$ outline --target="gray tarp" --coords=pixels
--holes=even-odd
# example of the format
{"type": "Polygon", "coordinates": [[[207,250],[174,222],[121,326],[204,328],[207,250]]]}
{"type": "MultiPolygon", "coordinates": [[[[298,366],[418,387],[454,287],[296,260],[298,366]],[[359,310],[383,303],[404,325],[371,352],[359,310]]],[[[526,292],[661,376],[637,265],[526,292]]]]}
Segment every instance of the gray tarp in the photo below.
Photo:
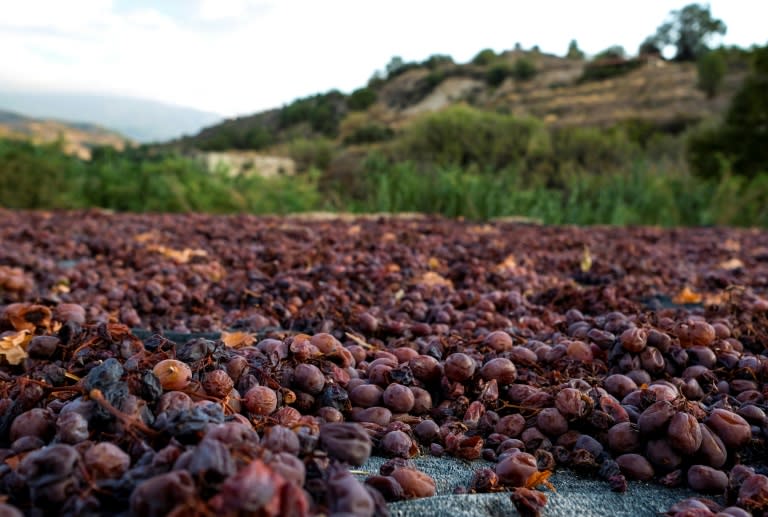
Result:
{"type": "MultiPolygon", "coordinates": [[[[555,472],[550,479],[557,492],[542,489],[549,499],[543,514],[552,517],[586,517],[590,516],[631,517],[658,516],[675,503],[688,497],[701,495],[686,489],[668,489],[657,484],[631,481],[627,493],[613,493],[606,482],[561,470],[555,472]]],[[[437,488],[437,496],[429,498],[393,503],[390,508],[393,517],[468,517],[472,516],[489,517],[518,515],[508,493],[460,495],[453,495],[453,489],[458,486],[468,486],[475,470],[493,464],[485,461],[476,461],[469,463],[450,457],[435,458],[429,455],[413,459],[418,468],[435,478],[437,488]]],[[[371,474],[378,474],[378,468],[386,459],[374,456],[360,469],[371,474]]]]}

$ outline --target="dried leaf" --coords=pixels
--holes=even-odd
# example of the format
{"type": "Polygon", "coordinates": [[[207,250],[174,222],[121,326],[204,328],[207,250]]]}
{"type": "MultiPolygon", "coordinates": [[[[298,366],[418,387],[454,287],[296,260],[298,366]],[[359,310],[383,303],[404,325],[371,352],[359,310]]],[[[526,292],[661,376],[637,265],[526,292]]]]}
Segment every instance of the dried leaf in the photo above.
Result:
{"type": "Polygon", "coordinates": [[[740,243],[739,242],[732,239],[726,239],[723,246],[727,251],[736,252],[740,251],[741,247],[740,243]]]}
{"type": "Polygon", "coordinates": [[[498,273],[510,272],[515,270],[518,266],[514,255],[510,254],[501,262],[495,268],[498,273]]]}
{"type": "Polygon", "coordinates": [[[32,337],[28,330],[21,330],[14,333],[6,333],[0,339],[0,353],[10,365],[19,365],[27,356],[26,347],[32,337]]]}
{"type": "Polygon", "coordinates": [[[146,247],[147,250],[159,253],[179,264],[183,264],[189,262],[194,257],[203,257],[207,256],[207,251],[200,249],[196,249],[186,248],[182,250],[177,250],[161,245],[152,244],[146,247]]]}
{"type": "Polygon", "coordinates": [[[50,330],[52,311],[47,307],[42,305],[27,303],[16,303],[7,306],[4,315],[16,330],[27,330],[33,333],[38,327],[50,330]]]}
{"type": "Polygon", "coordinates": [[[432,270],[436,270],[440,268],[441,264],[438,258],[434,257],[430,257],[427,262],[428,268],[432,270]]]}
{"type": "Polygon", "coordinates": [[[252,345],[255,341],[255,337],[251,334],[245,332],[241,332],[221,332],[221,341],[227,346],[233,348],[239,348],[252,345]]]}
{"type": "Polygon", "coordinates": [[[580,268],[582,272],[586,273],[591,269],[592,265],[592,258],[589,247],[585,245],[583,251],[582,258],[580,264],[580,268]]]}
{"type": "Polygon", "coordinates": [[[687,286],[686,286],[673,298],[673,302],[678,305],[691,304],[696,304],[701,303],[702,299],[702,295],[695,292],[687,286]]]}
{"type": "Polygon", "coordinates": [[[361,226],[356,224],[349,227],[347,231],[347,235],[350,236],[355,236],[360,234],[361,232],[361,226]]]}
{"type": "Polygon", "coordinates": [[[375,349],[377,348],[368,343],[363,339],[349,332],[345,332],[345,336],[352,340],[359,345],[366,349],[371,350],[375,349]]]}
{"type": "Polygon", "coordinates": [[[525,488],[532,489],[540,485],[543,485],[554,492],[556,492],[555,488],[548,480],[552,473],[551,471],[536,471],[530,475],[525,484],[525,488]]]}
{"type": "Polygon", "coordinates": [[[732,259],[722,262],[717,266],[721,269],[732,271],[744,268],[744,263],[737,258],[732,258],[732,259]]]}
{"type": "Polygon", "coordinates": [[[30,290],[33,285],[33,280],[20,268],[5,266],[0,266],[0,291],[5,290],[13,292],[21,292],[30,290]]]}
{"type": "Polygon", "coordinates": [[[451,281],[432,271],[428,271],[420,278],[415,282],[429,287],[436,286],[445,286],[453,289],[453,284],[451,281]]]}
{"type": "Polygon", "coordinates": [[[133,237],[134,241],[141,243],[144,243],[151,240],[155,240],[159,238],[159,235],[154,231],[149,231],[138,234],[133,237]]]}

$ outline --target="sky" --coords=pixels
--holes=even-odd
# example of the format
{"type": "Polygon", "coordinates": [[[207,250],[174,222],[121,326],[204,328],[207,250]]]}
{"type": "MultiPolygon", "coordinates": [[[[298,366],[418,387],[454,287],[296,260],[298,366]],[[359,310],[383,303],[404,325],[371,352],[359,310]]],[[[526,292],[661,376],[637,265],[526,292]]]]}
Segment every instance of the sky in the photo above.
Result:
{"type": "MultiPolygon", "coordinates": [[[[470,2],[451,0],[171,0],[0,0],[0,85],[19,89],[109,93],[141,97],[201,109],[230,117],[282,106],[296,98],[335,89],[348,93],[362,86],[396,54],[406,61],[421,61],[433,54],[449,54],[457,62],[468,62],[480,49],[510,50],[519,42],[526,50],[537,44],[542,51],[563,56],[572,38],[589,55],[619,44],[630,53],[665,20],[669,12],[692,2],[669,0],[528,0],[474,0],[470,2]]],[[[745,46],[768,43],[768,0],[713,0],[709,2],[712,15],[723,20],[728,28],[722,44],[745,46]]]]}

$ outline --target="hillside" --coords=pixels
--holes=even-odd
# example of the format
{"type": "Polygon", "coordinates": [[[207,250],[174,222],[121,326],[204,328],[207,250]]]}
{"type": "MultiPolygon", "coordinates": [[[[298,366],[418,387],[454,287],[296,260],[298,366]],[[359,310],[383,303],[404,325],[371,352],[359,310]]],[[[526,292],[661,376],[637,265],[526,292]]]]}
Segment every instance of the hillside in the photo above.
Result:
{"type": "Polygon", "coordinates": [[[669,62],[653,56],[641,58],[596,62],[563,58],[536,52],[516,50],[503,53],[482,64],[456,64],[449,60],[432,58],[422,63],[407,63],[348,96],[334,91],[299,99],[281,108],[225,121],[204,129],[194,136],[174,141],[179,147],[215,150],[237,149],[262,149],[280,152],[281,144],[297,138],[323,136],[342,142],[362,143],[353,135],[362,128],[383,132],[396,132],[421,115],[461,103],[484,110],[540,118],[550,126],[611,126],[628,121],[641,121],[660,130],[678,132],[693,123],[722,114],[747,72],[746,62],[731,59],[720,93],[710,100],[697,87],[696,64],[669,62]],[[522,63],[534,71],[524,74],[518,70],[522,63]]]}
{"type": "Polygon", "coordinates": [[[63,141],[63,150],[67,153],[83,159],[89,159],[91,155],[91,148],[99,146],[110,146],[122,151],[130,141],[125,137],[113,131],[89,123],[72,123],[49,119],[40,119],[23,116],[12,112],[0,110],[0,138],[29,140],[36,144],[49,143],[59,140],[63,141]]]}
{"type": "Polygon", "coordinates": [[[223,118],[217,114],[145,99],[110,95],[97,95],[84,93],[34,92],[4,89],[0,84],[0,109],[8,110],[31,117],[83,122],[109,128],[139,142],[156,142],[196,133],[203,127],[219,121],[223,118]]]}

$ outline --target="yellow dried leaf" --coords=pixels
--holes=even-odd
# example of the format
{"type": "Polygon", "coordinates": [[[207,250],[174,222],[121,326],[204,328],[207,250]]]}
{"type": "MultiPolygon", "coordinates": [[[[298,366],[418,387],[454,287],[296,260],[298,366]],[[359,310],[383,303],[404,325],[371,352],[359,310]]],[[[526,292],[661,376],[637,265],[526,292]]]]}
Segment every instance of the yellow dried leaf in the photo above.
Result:
{"type": "Polygon", "coordinates": [[[21,330],[14,333],[8,333],[0,338],[0,355],[4,356],[7,362],[12,365],[19,365],[27,356],[26,347],[32,337],[28,330],[21,330]]]}
{"type": "Polygon", "coordinates": [[[592,258],[589,247],[585,245],[583,251],[582,258],[580,264],[581,271],[585,273],[591,269],[592,265],[592,258]]]}
{"type": "Polygon", "coordinates": [[[731,271],[744,268],[744,263],[737,258],[732,258],[732,259],[722,262],[717,266],[721,269],[731,271]]]}
{"type": "Polygon", "coordinates": [[[194,257],[202,257],[207,256],[206,250],[186,248],[182,250],[177,250],[161,245],[149,245],[146,250],[157,252],[172,260],[177,263],[181,264],[189,262],[194,257]]]}
{"type": "Polygon", "coordinates": [[[532,489],[540,485],[544,485],[545,486],[554,492],[556,492],[555,488],[548,480],[552,473],[551,471],[537,471],[532,473],[526,481],[525,486],[527,488],[532,489]]]}
{"type": "Polygon", "coordinates": [[[719,292],[721,293],[708,294],[704,296],[703,300],[703,304],[708,306],[717,305],[722,305],[727,302],[728,298],[729,298],[730,294],[725,292],[719,292]]]}
{"type": "Polygon", "coordinates": [[[239,348],[252,345],[255,341],[255,337],[251,334],[245,332],[241,332],[222,332],[221,337],[221,341],[227,346],[233,348],[239,348]]]}
{"type": "Polygon", "coordinates": [[[678,305],[689,304],[696,304],[701,303],[702,299],[702,295],[695,292],[687,286],[686,286],[673,298],[673,302],[678,305]]]}
{"type": "Polygon", "coordinates": [[[436,286],[444,286],[452,288],[453,286],[451,281],[432,271],[424,273],[421,278],[417,280],[417,283],[422,284],[429,287],[436,286]]]}
{"type": "Polygon", "coordinates": [[[428,267],[432,270],[436,270],[440,268],[441,264],[439,260],[435,257],[430,257],[427,262],[428,267]]]}
{"type": "Polygon", "coordinates": [[[149,231],[138,234],[133,237],[134,241],[141,243],[143,243],[158,237],[157,233],[153,231],[149,231]]]}
{"type": "Polygon", "coordinates": [[[517,266],[516,258],[513,254],[509,254],[501,263],[497,264],[496,268],[497,272],[505,272],[514,270],[517,266]]]}
{"type": "Polygon", "coordinates": [[[42,305],[29,303],[17,303],[6,306],[5,310],[5,316],[16,331],[24,330],[28,330],[33,333],[38,327],[50,330],[52,311],[47,307],[42,305]]]}

